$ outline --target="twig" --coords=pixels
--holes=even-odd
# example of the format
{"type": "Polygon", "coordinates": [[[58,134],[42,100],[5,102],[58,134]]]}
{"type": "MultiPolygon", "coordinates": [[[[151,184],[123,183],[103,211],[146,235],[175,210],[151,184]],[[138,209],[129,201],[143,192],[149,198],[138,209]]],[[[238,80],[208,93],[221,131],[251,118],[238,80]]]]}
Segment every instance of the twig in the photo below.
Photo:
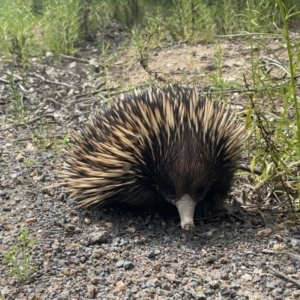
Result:
{"type": "Polygon", "coordinates": [[[11,82],[2,78],[0,78],[0,82],[7,84],[8,84],[10,83],[11,82]]]}
{"type": "Polygon", "coordinates": [[[269,267],[267,268],[273,272],[273,273],[279,277],[280,277],[286,280],[287,281],[289,281],[293,283],[299,287],[300,287],[300,282],[290,277],[275,269],[271,267],[269,267]]]}
{"type": "Polygon", "coordinates": [[[66,226],[60,222],[54,221],[54,225],[55,225],[66,230],[67,232],[71,234],[72,233],[74,233],[75,227],[74,229],[72,228],[68,228],[70,227],[66,226]]]}
{"type": "Polygon", "coordinates": [[[262,253],[269,254],[285,254],[289,256],[290,258],[295,260],[300,261],[300,255],[294,254],[296,253],[292,253],[285,251],[281,251],[267,250],[263,250],[262,253]]]}
{"type": "MultiPolygon", "coordinates": [[[[159,75],[158,74],[158,73],[150,69],[149,64],[148,66],[149,53],[148,55],[149,50],[149,46],[151,39],[158,30],[159,26],[157,26],[152,33],[148,33],[148,34],[146,37],[146,41],[143,47],[140,47],[139,54],[140,52],[140,63],[144,70],[157,81],[165,83],[170,84],[171,82],[165,78],[159,75]]],[[[179,83],[174,82],[173,85],[178,85],[179,83]]]]}
{"type": "MultiPolygon", "coordinates": [[[[80,62],[86,64],[90,64],[92,63],[88,60],[75,57],[67,55],[61,54],[59,54],[59,56],[72,60],[80,62]]],[[[97,62],[96,62],[98,66],[103,68],[107,68],[107,66],[99,63],[97,62]]]]}
{"type": "Polygon", "coordinates": [[[241,164],[237,167],[241,170],[246,171],[250,173],[253,173],[257,175],[262,175],[262,171],[260,169],[256,168],[253,169],[253,170],[248,166],[244,164],[241,164]]]}
{"type": "Polygon", "coordinates": [[[88,60],[75,57],[67,55],[61,54],[59,54],[59,56],[69,59],[77,61],[85,64],[89,64],[89,61],[88,60]]]}
{"type": "Polygon", "coordinates": [[[61,82],[56,81],[52,81],[47,79],[41,75],[34,73],[29,73],[30,76],[33,76],[42,80],[43,82],[51,84],[55,84],[65,86],[69,88],[75,88],[74,86],[61,82]]]}
{"type": "Polygon", "coordinates": [[[0,132],[1,132],[12,129],[18,127],[20,127],[28,125],[33,123],[43,118],[51,117],[53,120],[54,118],[53,114],[47,114],[45,115],[40,116],[28,121],[28,122],[16,124],[14,124],[10,126],[4,128],[0,128],[0,132]]]}

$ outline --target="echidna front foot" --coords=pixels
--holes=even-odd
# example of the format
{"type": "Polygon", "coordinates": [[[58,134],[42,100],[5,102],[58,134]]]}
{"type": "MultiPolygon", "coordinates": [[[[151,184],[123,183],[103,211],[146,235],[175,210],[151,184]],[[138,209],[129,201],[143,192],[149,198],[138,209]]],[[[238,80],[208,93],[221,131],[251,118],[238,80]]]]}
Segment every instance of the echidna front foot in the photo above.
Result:
{"type": "Polygon", "coordinates": [[[207,218],[217,215],[219,213],[219,209],[216,204],[216,203],[211,201],[211,199],[206,200],[205,198],[204,200],[197,205],[195,209],[195,211],[194,218],[199,220],[203,222],[204,224],[207,223],[207,218]]]}

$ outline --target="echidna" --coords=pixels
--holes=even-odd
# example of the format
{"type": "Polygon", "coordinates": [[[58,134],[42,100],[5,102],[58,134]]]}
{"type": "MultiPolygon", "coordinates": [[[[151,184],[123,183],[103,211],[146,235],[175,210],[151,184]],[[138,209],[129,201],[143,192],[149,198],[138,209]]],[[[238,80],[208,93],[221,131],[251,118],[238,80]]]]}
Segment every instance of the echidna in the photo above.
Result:
{"type": "Polygon", "coordinates": [[[105,107],[103,111],[95,113],[84,128],[75,136],[73,147],[68,152],[67,166],[62,175],[64,181],[68,186],[71,198],[79,202],[79,206],[86,207],[126,203],[133,206],[156,209],[167,209],[175,205],[179,212],[182,229],[189,230],[194,227],[194,216],[205,217],[216,212],[222,205],[230,189],[237,165],[242,144],[243,128],[233,115],[222,105],[198,95],[197,88],[169,87],[163,89],[151,88],[143,92],[137,91],[133,94],[122,96],[114,101],[110,107],[105,107]]]}

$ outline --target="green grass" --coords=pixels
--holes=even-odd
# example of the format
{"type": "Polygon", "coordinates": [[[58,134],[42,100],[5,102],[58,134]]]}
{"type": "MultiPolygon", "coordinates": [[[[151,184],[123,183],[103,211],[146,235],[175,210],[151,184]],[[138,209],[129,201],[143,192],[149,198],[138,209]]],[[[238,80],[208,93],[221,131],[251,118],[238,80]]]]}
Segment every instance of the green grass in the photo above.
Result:
{"type": "MultiPolygon", "coordinates": [[[[98,43],[97,32],[101,32],[108,23],[114,21],[120,22],[129,32],[134,29],[150,31],[156,26],[160,26],[159,34],[161,38],[193,42],[212,39],[216,35],[243,34],[268,32],[268,33],[276,31],[276,26],[281,27],[283,23],[278,1],[267,1],[259,0],[247,1],[225,0],[221,1],[187,0],[152,1],[140,0],[104,0],[100,1],[94,0],[89,1],[77,0],[2,0],[0,15],[0,49],[8,58],[12,58],[20,64],[28,63],[29,58],[33,56],[39,56],[45,51],[68,54],[78,52],[87,41],[98,43]]],[[[279,1],[287,4],[287,10],[297,11],[297,1],[279,1]]],[[[295,26],[300,24],[299,15],[292,15],[289,22],[295,26]]]]}
{"type": "Polygon", "coordinates": [[[13,58],[16,62],[21,63],[26,62],[29,56],[37,54],[36,47],[38,43],[36,36],[36,32],[38,29],[38,24],[39,18],[32,13],[30,0],[18,1],[1,0],[0,21],[0,32],[1,44],[0,49],[6,55],[13,58]]]}

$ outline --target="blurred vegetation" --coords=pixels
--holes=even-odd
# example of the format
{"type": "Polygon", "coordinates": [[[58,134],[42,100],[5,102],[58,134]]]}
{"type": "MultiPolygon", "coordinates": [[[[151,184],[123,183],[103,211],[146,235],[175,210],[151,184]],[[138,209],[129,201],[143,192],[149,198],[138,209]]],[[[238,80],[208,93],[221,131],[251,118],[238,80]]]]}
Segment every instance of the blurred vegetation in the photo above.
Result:
{"type": "MultiPolygon", "coordinates": [[[[45,51],[52,51],[65,54],[77,52],[86,42],[92,42],[101,43],[98,33],[106,26],[112,22],[118,22],[129,31],[142,32],[154,26],[160,26],[160,37],[165,38],[171,38],[175,40],[184,40],[190,42],[197,42],[210,39],[215,35],[244,34],[250,33],[271,32],[282,27],[282,21],[278,1],[270,0],[255,0],[251,1],[241,0],[156,0],[152,1],[142,0],[1,0],[0,21],[0,36],[1,40],[0,51],[20,62],[26,62],[29,56],[37,55],[45,51]]],[[[286,0],[282,2],[290,14],[300,10],[300,2],[296,0],[286,0]]],[[[299,14],[295,14],[289,18],[289,26],[298,26],[300,22],[299,14]]]]}

